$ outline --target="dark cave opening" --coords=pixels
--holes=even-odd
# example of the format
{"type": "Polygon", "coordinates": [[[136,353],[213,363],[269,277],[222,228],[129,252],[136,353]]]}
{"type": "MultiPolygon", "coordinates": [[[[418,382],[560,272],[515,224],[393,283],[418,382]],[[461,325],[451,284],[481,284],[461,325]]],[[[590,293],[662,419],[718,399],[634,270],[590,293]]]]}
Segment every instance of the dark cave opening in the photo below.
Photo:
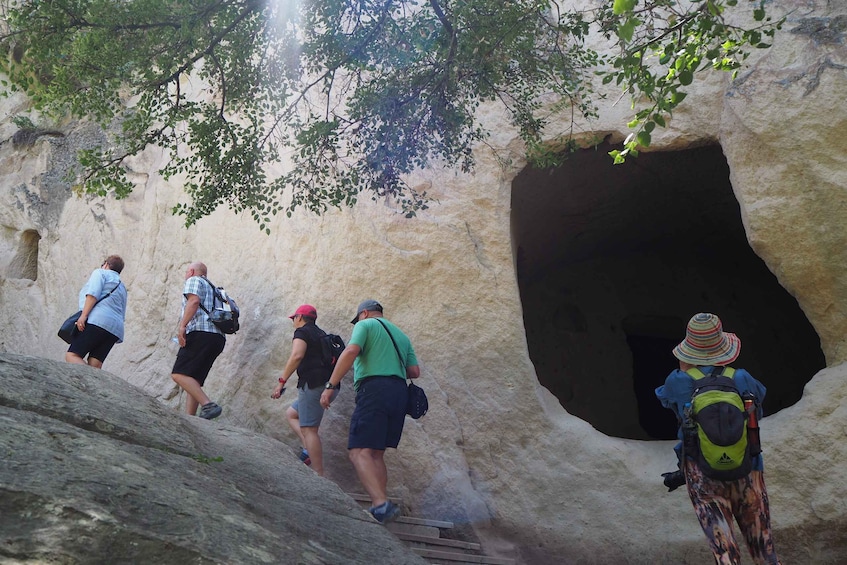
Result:
{"type": "Polygon", "coordinates": [[[802,395],[804,385],[826,364],[818,336],[795,300],[749,246],[729,177],[729,169],[719,145],[681,151],[646,153],[615,167],[607,153],[612,147],[603,145],[574,153],[563,166],[552,169],[524,169],[512,184],[512,235],[529,352],[541,384],[551,391],[566,410],[608,435],[637,439],[668,439],[675,436],[675,418],[659,404],[652,392],[678,364],[670,350],[683,338],[688,318],[702,310],[720,315],[726,330],[739,334],[743,351],[734,366],[747,369],[769,389],[764,406],[766,415],[796,403],[802,395]]]}

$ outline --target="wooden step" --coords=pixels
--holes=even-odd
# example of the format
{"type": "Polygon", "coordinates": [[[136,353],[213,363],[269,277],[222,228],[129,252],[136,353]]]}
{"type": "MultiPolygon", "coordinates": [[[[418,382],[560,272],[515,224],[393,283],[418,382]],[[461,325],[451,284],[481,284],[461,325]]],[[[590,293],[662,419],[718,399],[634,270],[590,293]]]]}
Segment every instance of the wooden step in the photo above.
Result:
{"type": "Polygon", "coordinates": [[[451,522],[419,518],[408,516],[399,516],[393,521],[403,523],[417,525],[448,529],[453,528],[454,524],[451,522]]]}
{"type": "MultiPolygon", "coordinates": [[[[398,539],[408,543],[410,549],[416,554],[429,559],[467,565],[475,564],[488,565],[514,565],[515,561],[512,559],[493,557],[480,554],[466,553],[461,553],[457,551],[447,551],[442,548],[450,548],[475,552],[481,552],[481,545],[477,543],[447,539],[439,537],[439,529],[450,529],[454,527],[453,522],[420,518],[409,516],[398,516],[393,522],[386,525],[398,539]],[[411,544],[423,544],[423,546],[417,546],[411,544]],[[416,526],[420,531],[414,529],[416,526]]],[[[358,502],[371,503],[369,495],[359,493],[345,493],[358,502]]],[[[394,503],[402,506],[402,499],[394,497],[388,497],[394,503]]]]}
{"type": "Polygon", "coordinates": [[[501,558],[482,555],[467,554],[450,552],[417,547],[410,547],[411,551],[423,557],[431,559],[468,564],[503,565],[514,565],[516,562],[512,559],[501,558]]]}
{"type": "Polygon", "coordinates": [[[396,520],[385,525],[385,527],[396,536],[399,534],[407,534],[416,535],[428,538],[440,538],[441,530],[436,527],[399,523],[396,520]]]}
{"type": "MultiPolygon", "coordinates": [[[[353,493],[345,493],[356,501],[371,503],[371,498],[367,494],[353,493]]],[[[393,497],[389,496],[389,500],[398,505],[402,505],[402,499],[397,497],[393,497]]]]}
{"type": "Polygon", "coordinates": [[[482,550],[480,544],[476,543],[462,541],[443,538],[435,538],[416,534],[404,533],[399,532],[394,535],[403,541],[407,541],[419,543],[424,543],[428,545],[433,545],[478,551],[482,550]]]}

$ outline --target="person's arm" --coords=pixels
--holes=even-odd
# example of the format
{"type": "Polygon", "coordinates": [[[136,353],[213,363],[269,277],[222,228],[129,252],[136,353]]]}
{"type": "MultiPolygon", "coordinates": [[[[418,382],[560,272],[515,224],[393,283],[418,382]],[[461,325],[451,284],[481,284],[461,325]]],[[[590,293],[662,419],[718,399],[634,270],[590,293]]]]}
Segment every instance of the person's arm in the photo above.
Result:
{"type": "Polygon", "coordinates": [[[414,349],[410,342],[405,362],[404,364],[406,372],[406,379],[415,379],[420,377],[420,371],[417,358],[414,349]]]}
{"type": "MultiPolygon", "coordinates": [[[[335,386],[339,385],[344,376],[351,368],[356,358],[361,352],[360,346],[356,344],[349,344],[340,355],[328,382],[335,386]]],[[[332,397],[334,391],[329,389],[325,389],[321,396],[320,403],[324,409],[329,409],[332,397]]]]}
{"type": "Polygon", "coordinates": [[[307,341],[296,337],[292,342],[292,351],[287,361],[277,385],[272,393],[271,397],[275,399],[280,397],[286,382],[291,377],[298,367],[304,357],[307,350],[307,341]]]}
{"type": "Polygon", "coordinates": [[[690,398],[692,390],[691,389],[690,378],[681,371],[673,370],[666,378],[665,383],[661,386],[655,389],[656,396],[662,406],[673,411],[678,420],[681,421],[682,415],[682,409],[685,401],[690,398]]]}
{"type": "Polygon", "coordinates": [[[85,325],[88,316],[93,308],[97,302],[97,298],[89,294],[87,294],[85,298],[84,306],[81,314],[76,324],[79,331],[83,331],[85,329],[85,325]]]}
{"type": "Polygon", "coordinates": [[[179,323],[178,330],[178,339],[180,347],[184,347],[186,343],[186,326],[194,316],[198,309],[200,304],[200,299],[198,295],[194,294],[185,294],[187,300],[183,311],[183,315],[179,323]]]}
{"type": "Polygon", "coordinates": [[[755,395],[757,407],[757,417],[760,419],[764,417],[763,408],[763,403],[766,393],[766,387],[746,371],[743,369],[738,369],[739,372],[743,371],[743,375],[747,378],[745,382],[744,390],[741,392],[749,392],[755,395]]]}
{"type": "Polygon", "coordinates": [[[83,331],[89,315],[91,311],[98,302],[98,297],[103,293],[104,287],[104,280],[101,269],[95,269],[91,274],[87,283],[83,288],[87,291],[79,319],[76,324],[79,330],[83,331]]]}

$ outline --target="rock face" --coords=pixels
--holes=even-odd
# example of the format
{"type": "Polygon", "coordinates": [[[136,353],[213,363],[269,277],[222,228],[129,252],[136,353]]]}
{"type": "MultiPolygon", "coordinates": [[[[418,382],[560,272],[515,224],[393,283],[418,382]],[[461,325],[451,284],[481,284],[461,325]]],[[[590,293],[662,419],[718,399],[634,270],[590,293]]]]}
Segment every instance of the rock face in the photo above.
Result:
{"type": "MultiPolygon", "coordinates": [[[[220,210],[187,231],[168,211],[182,198],[178,182],[166,183],[155,174],[162,156],[152,150],[130,163],[140,187],[125,201],[73,196],[63,176],[76,149],[98,140],[96,130],[68,123],[63,137],[43,136],[30,147],[0,146],[0,171],[4,188],[0,210],[0,300],[16,329],[0,336],[0,350],[61,360],[65,348],[55,336],[59,323],[76,308],[76,293],[107,254],[120,253],[128,264],[122,277],[130,293],[126,342],[116,346],[103,367],[155,399],[133,395],[155,419],[172,418],[184,432],[163,436],[157,444],[210,456],[203,422],[187,422],[171,413],[184,403],[169,377],[175,353],[169,342],[178,320],[184,269],[192,259],[207,262],[210,280],[231,290],[242,308],[242,330],[231,338],[207,381],[206,391],[225,408],[221,421],[298,446],[283,417],[293,399],[268,397],[289,353],[292,330],[288,317],[301,302],[317,306],[319,325],[347,338],[354,307],[362,298],[378,298],[415,344],[431,409],[421,421],[408,421],[399,451],[388,453],[390,491],[408,500],[416,515],[471,524],[489,550],[528,563],[703,563],[711,560],[685,494],[664,492],[659,475],[674,465],[670,441],[636,441],[619,420],[593,424],[594,413],[635,415],[635,400],[610,391],[632,389],[630,353],[610,328],[623,327],[622,310],[650,321],[665,290],[654,291],[650,301],[601,291],[609,280],[631,277],[663,261],[672,277],[684,269],[651,247],[652,238],[638,236],[645,261],[625,270],[589,268],[581,280],[589,295],[545,285],[550,301],[565,293],[578,310],[561,309],[561,328],[588,329],[576,346],[596,357],[580,359],[580,366],[611,366],[595,377],[603,386],[567,387],[539,379],[528,343],[526,305],[518,275],[521,263],[511,209],[526,168],[515,132],[499,125],[488,146],[479,148],[474,175],[431,169],[414,178],[438,203],[415,220],[402,219],[391,202],[361,202],[354,208],[317,217],[302,213],[280,220],[266,237],[248,217],[220,210]],[[191,436],[187,448],[176,438],[191,436]]],[[[654,152],[668,155],[698,147],[720,147],[747,241],[817,332],[826,368],[814,375],[755,375],[770,387],[769,379],[809,381],[761,423],[777,546],[785,563],[840,563],[847,552],[845,494],[843,429],[847,364],[847,260],[845,132],[847,77],[847,4],[822,0],[776,0],[768,6],[789,18],[771,49],[756,54],[736,81],[717,75],[699,80],[668,128],[654,133],[654,152]]],[[[744,298],[755,292],[755,282],[739,295],[730,286],[676,298],[676,319],[707,309],[744,319],[743,349],[760,368],[775,349],[772,324],[743,311],[744,298]]],[[[328,478],[345,490],[360,489],[346,457],[346,432],[354,398],[347,386],[322,424],[328,478]]],[[[617,142],[625,138],[626,104],[603,109],[598,120],[581,126],[587,137],[617,142]]],[[[265,505],[263,487],[224,488],[216,506],[223,514],[232,503],[265,505]]],[[[552,222],[568,224],[567,241],[598,241],[567,208],[561,216],[537,222],[539,230],[552,222]]],[[[546,368],[556,356],[563,383],[573,376],[570,350],[553,341],[542,358],[546,368]]],[[[603,245],[630,254],[631,231],[615,224],[618,234],[603,245]]],[[[98,508],[93,496],[90,505],[75,507],[66,519],[75,525],[98,508]]],[[[15,504],[48,511],[35,493],[17,497],[15,504]]],[[[24,100],[5,100],[6,116],[27,110],[24,100]]],[[[480,112],[489,125],[505,123],[493,106],[480,112]]],[[[600,200],[584,214],[610,221],[600,200]]],[[[132,477],[156,470],[127,455],[140,468],[127,471],[132,477]]],[[[15,127],[3,121],[0,139],[12,139],[15,127]]],[[[93,398],[100,384],[81,372],[93,398]]],[[[136,427],[117,418],[104,420],[122,430],[136,427]]],[[[550,198],[569,199],[567,184],[557,192],[550,198]]],[[[81,474],[96,468],[80,456],[81,474]]],[[[73,436],[61,435],[55,442],[73,446],[73,436]]],[[[324,508],[324,489],[310,503],[324,508]]],[[[110,516],[115,527],[132,516],[110,516]]],[[[13,429],[40,415],[29,413],[13,429]]],[[[596,248],[578,248],[591,259],[596,248]]],[[[684,284],[668,278],[666,289],[684,284]]],[[[63,464],[45,457],[42,466],[63,464]]],[[[168,490],[169,477],[155,481],[168,490]]],[[[544,314],[545,301],[531,313],[544,314]]]]}
{"type": "Polygon", "coordinates": [[[299,462],[284,444],[247,430],[182,416],[110,373],[32,357],[4,354],[0,356],[0,409],[2,462],[0,466],[0,556],[7,562],[98,563],[372,563],[376,555],[391,563],[424,563],[329,481],[318,477],[299,462]]]}

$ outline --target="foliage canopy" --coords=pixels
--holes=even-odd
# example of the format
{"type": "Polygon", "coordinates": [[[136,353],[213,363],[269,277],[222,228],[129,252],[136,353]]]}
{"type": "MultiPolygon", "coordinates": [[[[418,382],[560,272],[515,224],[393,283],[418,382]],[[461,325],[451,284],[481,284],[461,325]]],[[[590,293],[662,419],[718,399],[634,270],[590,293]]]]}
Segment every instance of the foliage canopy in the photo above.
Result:
{"type": "Polygon", "coordinates": [[[573,129],[551,133],[551,125],[596,116],[600,84],[616,83],[633,101],[632,134],[622,149],[611,153],[617,163],[650,143],[653,129],[664,126],[698,72],[707,69],[737,71],[751,48],[765,47],[781,22],[771,23],[760,0],[748,2],[752,17],[742,26],[731,25],[725,15],[739,0],[600,0],[587,9],[570,8],[555,0],[253,0],[0,0],[3,23],[0,46],[8,55],[0,61],[4,87],[26,92],[44,119],[83,118],[95,120],[114,134],[112,145],[81,151],[77,182],[87,192],[125,197],[133,190],[123,160],[152,145],[163,147],[170,157],[160,174],[183,179],[189,201],[174,208],[189,226],[224,203],[237,212],[248,210],[266,232],[272,215],[304,207],[315,212],[354,203],[360,194],[394,197],[408,217],[427,206],[427,198],[403,182],[405,174],[432,165],[473,169],[473,147],[487,138],[476,112],[482,103],[501,103],[526,145],[531,163],[555,165],[572,142],[573,129]],[[613,55],[602,55],[585,44],[589,32],[619,46],[613,55]],[[268,166],[286,159],[292,164],[282,176],[268,177],[268,166]]]}

